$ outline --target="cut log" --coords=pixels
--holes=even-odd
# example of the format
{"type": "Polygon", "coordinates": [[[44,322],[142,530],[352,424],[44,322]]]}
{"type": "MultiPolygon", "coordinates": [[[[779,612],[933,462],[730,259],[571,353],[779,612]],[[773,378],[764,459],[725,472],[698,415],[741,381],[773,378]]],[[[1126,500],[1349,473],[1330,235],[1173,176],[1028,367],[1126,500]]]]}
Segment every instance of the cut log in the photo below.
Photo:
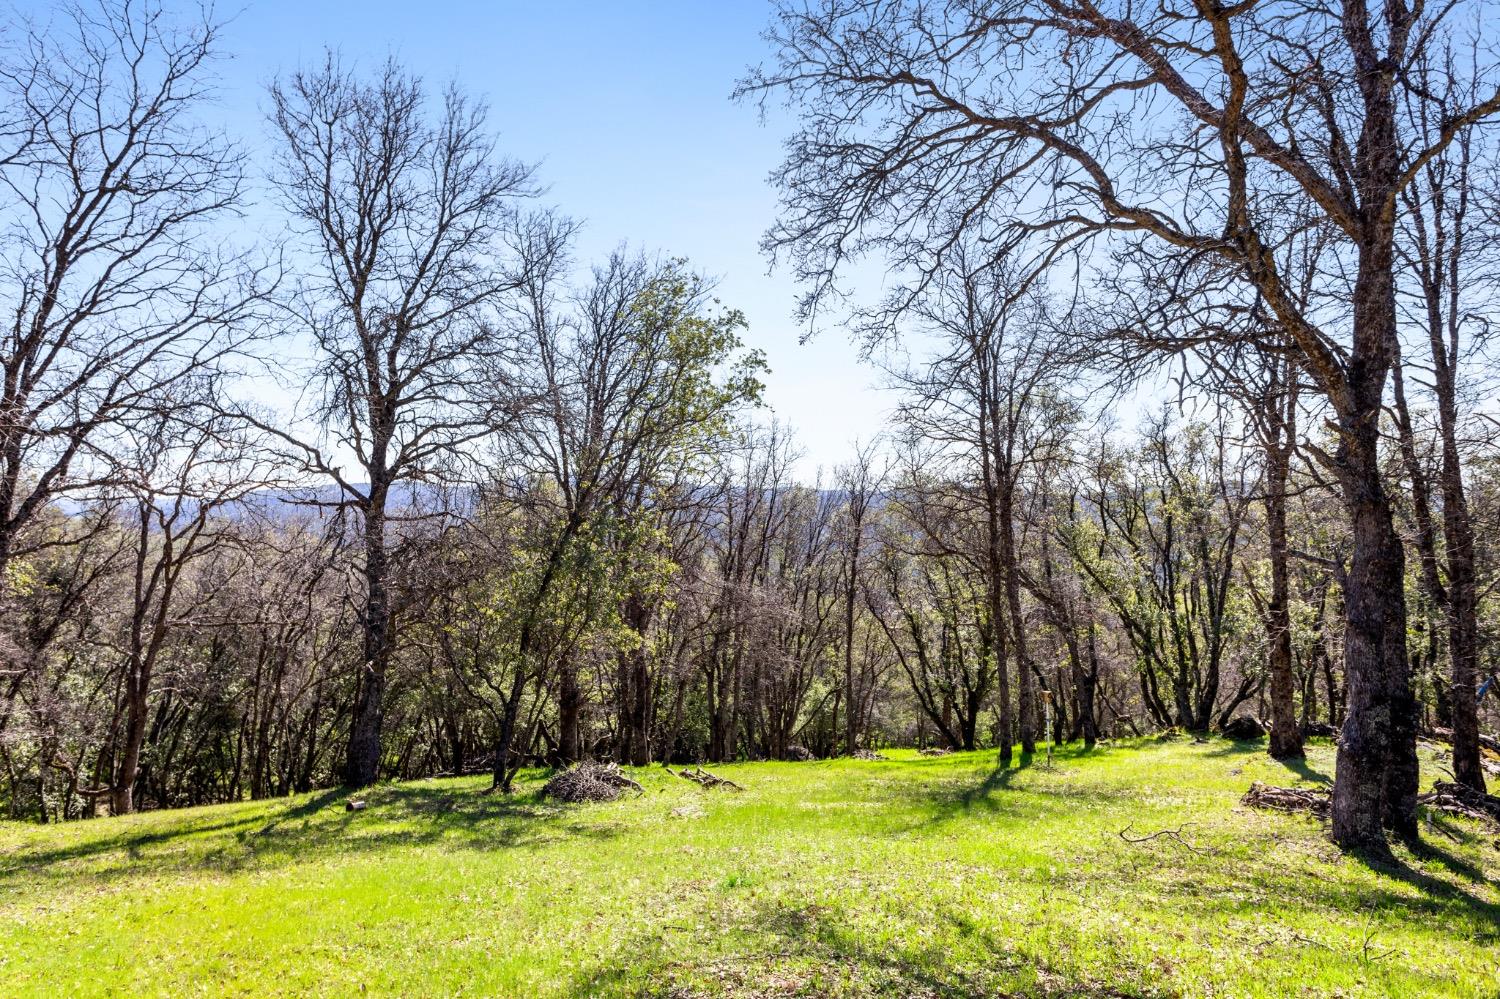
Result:
{"type": "Polygon", "coordinates": [[[346,801],[346,811],[352,812],[365,810],[367,806],[367,801],[355,799],[346,801]]]}

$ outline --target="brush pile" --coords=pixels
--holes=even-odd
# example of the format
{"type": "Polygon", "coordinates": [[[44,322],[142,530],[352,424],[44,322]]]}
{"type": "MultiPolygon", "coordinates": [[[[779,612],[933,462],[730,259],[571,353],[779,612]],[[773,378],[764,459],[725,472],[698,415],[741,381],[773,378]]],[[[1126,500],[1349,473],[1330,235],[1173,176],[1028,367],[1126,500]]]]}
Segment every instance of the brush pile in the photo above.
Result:
{"type": "Polygon", "coordinates": [[[1327,818],[1331,807],[1331,796],[1327,790],[1278,787],[1255,781],[1248,792],[1241,799],[1242,803],[1251,807],[1288,812],[1306,812],[1320,818],[1327,818]]]}
{"type": "Polygon", "coordinates": [[[1268,729],[1261,721],[1250,715],[1240,715],[1230,720],[1222,729],[1222,733],[1226,738],[1237,741],[1241,741],[1258,739],[1266,735],[1268,729]]]}
{"type": "Polygon", "coordinates": [[[1418,796],[1418,802],[1428,807],[1474,819],[1483,820],[1493,823],[1500,823],[1500,797],[1487,794],[1456,783],[1437,781],[1433,787],[1433,792],[1418,796]]]}
{"type": "Polygon", "coordinates": [[[639,783],[624,775],[614,762],[605,763],[590,761],[582,761],[554,775],[543,788],[543,796],[557,800],[574,803],[614,801],[628,788],[643,794],[644,790],[639,783]]]}
{"type": "Polygon", "coordinates": [[[940,757],[948,755],[952,752],[950,749],[941,747],[931,747],[920,750],[920,755],[927,757],[940,757]]]}
{"type": "Polygon", "coordinates": [[[691,770],[684,768],[679,771],[674,771],[669,767],[664,767],[667,773],[696,783],[706,788],[728,788],[736,790],[745,790],[741,786],[729,779],[720,777],[698,767],[691,770]]]}
{"type": "Polygon", "coordinates": [[[812,761],[816,758],[814,754],[804,746],[794,744],[788,747],[785,755],[787,760],[797,762],[808,762],[812,761]]]}
{"type": "Polygon", "coordinates": [[[856,750],[851,756],[855,759],[867,761],[884,761],[888,758],[877,752],[870,750],[861,748],[856,750]]]}

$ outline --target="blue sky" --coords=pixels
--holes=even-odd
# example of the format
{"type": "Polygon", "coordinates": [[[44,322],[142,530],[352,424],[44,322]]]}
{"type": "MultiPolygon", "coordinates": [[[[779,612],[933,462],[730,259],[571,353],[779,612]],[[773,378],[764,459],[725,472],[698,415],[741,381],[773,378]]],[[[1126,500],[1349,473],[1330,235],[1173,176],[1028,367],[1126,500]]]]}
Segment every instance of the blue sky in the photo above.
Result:
{"type": "Polygon", "coordinates": [[[549,188],[546,200],[587,223],[578,254],[584,260],[600,257],[621,242],[688,258],[697,268],[720,279],[720,298],[748,314],[748,341],[765,352],[771,366],[766,399],[778,417],[791,424],[806,455],[798,474],[807,479],[847,458],[852,440],[875,436],[893,399],[872,386],[879,378],[836,331],[802,346],[792,314],[797,287],[785,273],[769,274],[757,242],[776,212],[775,194],[765,182],[791,124],[786,119],[761,124],[756,108],[730,103],[729,92],[745,68],[767,54],[760,35],[770,11],[763,0],[554,0],[428,3],[252,0],[231,20],[224,38],[221,107],[230,129],[253,149],[266,147],[264,85],[277,75],[318,60],[326,44],[350,60],[373,66],[391,52],[436,88],[451,78],[489,101],[503,151],[540,164],[540,178],[549,188]]]}

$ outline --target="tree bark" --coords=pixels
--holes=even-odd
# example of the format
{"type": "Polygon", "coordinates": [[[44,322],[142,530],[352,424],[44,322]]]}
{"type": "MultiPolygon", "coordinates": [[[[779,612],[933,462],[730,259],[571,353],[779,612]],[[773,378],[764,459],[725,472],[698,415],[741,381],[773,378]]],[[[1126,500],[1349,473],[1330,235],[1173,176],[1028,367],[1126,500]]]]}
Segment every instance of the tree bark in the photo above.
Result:
{"type": "Polygon", "coordinates": [[[353,788],[367,787],[377,781],[380,765],[386,667],[389,659],[389,632],[390,618],[388,562],[384,533],[387,484],[372,482],[368,503],[364,511],[364,572],[366,592],[362,618],[363,630],[363,661],[358,680],[344,773],[344,785],[353,788]]]}
{"type": "Polygon", "coordinates": [[[1379,421],[1383,394],[1395,347],[1395,304],[1389,239],[1382,246],[1363,248],[1354,296],[1355,356],[1365,359],[1360,367],[1351,365],[1348,395],[1339,415],[1340,442],[1335,459],[1352,533],[1351,561],[1345,584],[1345,649],[1346,715],[1339,744],[1331,815],[1333,839],[1343,848],[1388,852],[1382,826],[1404,837],[1415,837],[1418,772],[1415,747],[1416,712],[1406,648],[1403,547],[1395,529],[1381,470],[1379,421]]]}
{"type": "Polygon", "coordinates": [[[1286,384],[1272,394],[1267,415],[1265,506],[1272,585],[1266,613],[1268,627],[1271,723],[1269,754],[1279,760],[1302,758],[1304,754],[1302,730],[1295,716],[1295,686],[1291,625],[1286,497],[1290,468],[1290,453],[1295,432],[1292,420],[1296,403],[1291,381],[1297,376],[1292,368],[1286,384]]]}

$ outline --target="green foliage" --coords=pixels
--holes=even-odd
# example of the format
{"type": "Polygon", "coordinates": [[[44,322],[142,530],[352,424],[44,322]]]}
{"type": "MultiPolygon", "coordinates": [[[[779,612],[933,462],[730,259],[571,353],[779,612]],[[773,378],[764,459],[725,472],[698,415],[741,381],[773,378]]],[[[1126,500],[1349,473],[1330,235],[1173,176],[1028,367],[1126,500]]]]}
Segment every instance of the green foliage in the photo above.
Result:
{"type": "Polygon", "coordinates": [[[51,826],[0,824],[0,971],[7,996],[221,994],[259,995],[796,996],[1489,996],[1495,993],[1500,860],[1477,826],[1433,816],[1447,835],[1388,869],[1340,855],[1313,819],[1243,810],[1237,800],[1252,780],[1307,785],[1332,773],[1332,747],[1315,744],[1306,765],[1288,769],[1247,744],[1180,741],[1061,752],[1057,768],[993,769],[993,752],[928,759],[897,751],[891,763],[742,764],[721,770],[747,788],[739,794],[709,792],[650,767],[632,771],[647,793],[605,805],[561,806],[537,798],[542,773],[524,773],[514,797],[485,794],[479,778],[390,784],[362,792],[370,807],[346,813],[339,792],[51,826]],[[1180,829],[1179,836],[1128,842],[1153,832],[1180,829]]]}

